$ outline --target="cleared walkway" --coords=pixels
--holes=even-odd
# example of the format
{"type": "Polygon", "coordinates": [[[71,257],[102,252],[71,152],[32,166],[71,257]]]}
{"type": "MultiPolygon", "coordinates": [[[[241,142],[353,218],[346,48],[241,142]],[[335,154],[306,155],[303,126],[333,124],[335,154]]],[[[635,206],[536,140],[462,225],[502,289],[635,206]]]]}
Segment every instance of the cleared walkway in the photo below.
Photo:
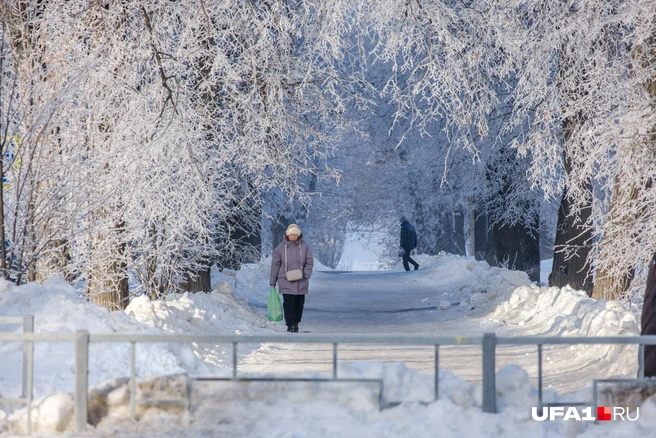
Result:
{"type": "MultiPolygon", "coordinates": [[[[525,331],[521,328],[501,325],[488,319],[494,307],[475,309],[461,306],[456,292],[437,288],[421,276],[421,271],[412,272],[346,272],[316,273],[311,280],[311,291],[306,300],[306,308],[300,329],[313,333],[368,334],[472,336],[494,331],[501,336],[523,335],[525,331]],[[437,305],[445,295],[452,297],[452,306],[448,311],[438,310],[437,305]]],[[[251,373],[316,372],[329,373],[332,368],[332,347],[324,345],[284,344],[267,344],[245,357],[239,366],[240,372],[251,373]]],[[[587,360],[583,366],[572,367],[569,359],[572,355],[570,346],[545,346],[543,350],[544,388],[555,388],[559,394],[568,394],[582,389],[590,384],[593,376],[604,375],[610,365],[601,358],[603,354],[594,351],[604,347],[594,346],[584,347],[587,360]]],[[[411,369],[432,373],[434,365],[434,349],[421,347],[347,345],[339,347],[339,360],[353,362],[367,361],[402,362],[411,369]]],[[[449,370],[473,383],[480,383],[482,361],[480,348],[469,346],[446,346],[440,348],[439,361],[441,369],[449,370]]],[[[506,365],[518,365],[528,371],[532,385],[537,386],[537,346],[498,346],[497,351],[497,369],[506,365]]],[[[636,358],[637,349],[627,353],[636,358]]],[[[290,336],[304,336],[300,333],[290,336]]]]}

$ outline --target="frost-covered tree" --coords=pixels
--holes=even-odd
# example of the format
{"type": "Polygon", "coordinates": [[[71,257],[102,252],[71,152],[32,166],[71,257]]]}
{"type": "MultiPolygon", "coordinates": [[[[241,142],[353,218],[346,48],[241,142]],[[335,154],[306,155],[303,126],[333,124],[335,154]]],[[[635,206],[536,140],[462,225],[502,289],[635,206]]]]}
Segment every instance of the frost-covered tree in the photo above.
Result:
{"type": "MultiPolygon", "coordinates": [[[[464,253],[465,219],[469,217],[468,210],[489,210],[491,224],[507,220],[509,224],[528,223],[534,228],[536,207],[518,208],[529,197],[535,205],[536,194],[524,177],[524,185],[512,184],[514,191],[506,193],[504,202],[498,202],[498,192],[494,187],[498,178],[493,177],[488,188],[489,166],[499,148],[518,134],[497,121],[503,119],[505,110],[497,98],[496,105],[474,102],[485,93],[509,93],[500,81],[510,81],[486,63],[477,70],[468,66],[467,58],[459,50],[472,50],[471,40],[475,40],[478,22],[468,23],[459,2],[429,2],[435,14],[424,9],[425,2],[408,2],[404,4],[372,3],[370,17],[375,25],[384,22],[372,32],[372,56],[363,62],[367,68],[367,78],[381,94],[372,96],[376,106],[371,115],[365,109],[355,113],[352,118],[366,136],[352,142],[360,141],[361,150],[369,146],[368,158],[361,161],[364,166],[352,175],[344,174],[345,181],[350,175],[359,181],[357,203],[361,211],[360,217],[391,217],[395,228],[400,214],[413,215],[419,231],[421,250],[431,254],[444,250],[459,253],[464,253]],[[474,115],[478,104],[479,115],[474,115]]],[[[496,159],[496,175],[515,175],[518,166],[505,160],[503,170],[496,159]]],[[[503,58],[488,61],[493,66],[504,63],[503,58]]]]}
{"type": "Polygon", "coordinates": [[[3,190],[3,274],[36,277],[57,272],[85,279],[89,298],[110,308],[125,305],[131,275],[154,298],[173,290],[207,289],[210,264],[236,267],[257,244],[260,217],[302,222],[326,247],[326,260],[337,254],[339,223],[386,221],[393,228],[400,212],[413,211],[426,231],[423,246],[436,252],[451,228],[464,228],[464,211],[486,211],[490,224],[534,229],[545,199],[563,202],[558,264],[580,273],[596,270],[595,296],[615,296],[626,288],[634,270],[653,251],[652,183],[654,0],[553,2],[531,1],[514,2],[434,0],[326,1],[162,2],[155,0],[100,2],[53,0],[34,2],[15,0],[2,4],[2,148],[21,149],[2,163],[9,190],[3,190]],[[332,164],[343,170],[340,186],[328,187],[332,164]]]}
{"type": "MultiPolygon", "coordinates": [[[[78,186],[66,185],[68,196],[78,196],[57,212],[79,212],[66,221],[67,231],[46,236],[65,243],[65,270],[86,280],[88,298],[111,309],[126,305],[128,280],[132,275],[152,298],[192,285],[217,261],[234,260],[233,254],[248,251],[242,243],[257,232],[262,206],[261,196],[274,188],[282,191],[288,199],[304,199],[304,181],[314,173],[330,173],[325,161],[332,142],[329,133],[342,110],[351,78],[341,77],[343,57],[352,41],[340,37],[351,27],[358,12],[345,0],[316,5],[306,2],[167,2],[151,1],[97,2],[52,0],[45,2],[14,2],[25,27],[39,33],[33,60],[41,52],[53,53],[54,62],[33,64],[46,67],[53,77],[75,79],[75,86],[63,91],[56,118],[37,132],[49,133],[54,143],[71,149],[62,154],[62,162],[78,179],[78,186]]],[[[30,198],[16,195],[15,204],[24,206],[31,209],[30,198]]],[[[51,108],[33,99],[34,113],[51,108]]],[[[56,88],[44,81],[38,85],[54,95],[56,88]]],[[[62,189],[61,181],[49,180],[53,188],[62,189]]],[[[11,87],[11,77],[3,83],[3,93],[11,87]]],[[[12,42],[9,32],[3,33],[8,44],[12,42]]],[[[31,241],[41,242],[36,234],[31,241]]]]}
{"type": "Polygon", "coordinates": [[[546,198],[560,197],[565,186],[568,207],[564,217],[573,218],[570,224],[579,228],[575,236],[591,233],[578,242],[566,237],[561,249],[570,250],[573,246],[592,245],[584,267],[576,268],[584,277],[591,268],[596,269],[597,283],[606,278],[613,284],[621,284],[638,261],[647,261],[654,245],[650,244],[651,222],[645,214],[647,199],[636,194],[632,187],[639,187],[646,197],[651,169],[643,167],[650,162],[647,154],[635,152],[637,144],[649,144],[648,135],[653,126],[650,95],[645,88],[653,76],[653,58],[651,52],[655,9],[653,1],[504,2],[476,1],[464,2],[415,0],[411,2],[377,2],[371,5],[380,25],[376,28],[384,37],[377,53],[395,63],[395,71],[406,74],[403,81],[391,80],[386,89],[398,106],[399,114],[412,114],[418,127],[423,128],[439,117],[444,117],[455,144],[479,155],[474,133],[489,135],[489,114],[501,105],[510,108],[503,132],[522,131],[511,144],[519,155],[531,159],[528,174],[532,187],[540,187],[546,198]],[[428,108],[416,108],[418,97],[428,103],[428,108]],[[635,163],[638,157],[639,170],[629,170],[626,163],[635,163]],[[571,165],[572,172],[565,172],[564,159],[571,165]],[[508,84],[507,93],[498,92],[504,83],[508,84]],[[596,188],[591,195],[591,182],[596,188]]]}
{"type": "Polygon", "coordinates": [[[62,142],[61,131],[67,120],[66,110],[74,100],[80,83],[81,71],[74,67],[69,67],[66,34],[57,32],[49,33],[47,18],[47,6],[45,2],[14,2],[3,2],[0,8],[0,142],[3,157],[0,226],[0,244],[2,248],[2,276],[18,281],[43,279],[55,271],[72,279],[72,271],[68,270],[71,243],[80,230],[75,224],[84,216],[83,204],[90,204],[95,201],[84,197],[85,181],[83,172],[78,172],[74,166],[81,164],[85,156],[76,143],[62,142]]]}

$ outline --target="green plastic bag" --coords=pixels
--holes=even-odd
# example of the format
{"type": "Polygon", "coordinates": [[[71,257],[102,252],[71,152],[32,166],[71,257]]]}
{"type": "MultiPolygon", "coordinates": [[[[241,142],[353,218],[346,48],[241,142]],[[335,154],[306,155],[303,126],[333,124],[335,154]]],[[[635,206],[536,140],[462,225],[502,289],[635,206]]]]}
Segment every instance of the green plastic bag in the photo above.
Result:
{"type": "Polygon", "coordinates": [[[268,297],[267,302],[267,316],[269,320],[274,321],[281,321],[283,317],[281,302],[279,296],[275,287],[271,287],[271,291],[268,297]]]}

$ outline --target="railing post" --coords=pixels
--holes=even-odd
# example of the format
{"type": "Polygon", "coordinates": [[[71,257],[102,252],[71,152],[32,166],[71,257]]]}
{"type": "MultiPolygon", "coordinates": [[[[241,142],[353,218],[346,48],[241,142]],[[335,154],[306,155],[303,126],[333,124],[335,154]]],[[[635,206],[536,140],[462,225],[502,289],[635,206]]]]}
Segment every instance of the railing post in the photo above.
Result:
{"type": "Polygon", "coordinates": [[[437,401],[439,398],[439,349],[440,345],[436,343],[435,348],[435,362],[434,367],[435,365],[434,376],[434,401],[437,401]]]}
{"type": "Polygon", "coordinates": [[[639,348],[638,365],[639,366],[638,371],[638,378],[644,378],[644,355],[645,345],[643,344],[639,344],[639,348]]]}
{"type": "MultiPolygon", "coordinates": [[[[22,378],[22,397],[27,399],[28,393],[28,385],[29,377],[28,368],[32,362],[33,356],[33,342],[29,341],[23,342],[23,358],[22,365],[23,369],[22,378]]],[[[23,325],[22,329],[23,333],[33,333],[34,329],[34,315],[24,315],[23,320],[23,325]]]]}
{"type": "Polygon", "coordinates": [[[77,433],[85,431],[87,426],[88,406],[88,361],[89,335],[88,331],[82,330],[76,331],[75,352],[75,427],[77,433]]]}
{"type": "Polygon", "coordinates": [[[337,343],[333,343],[333,379],[337,379],[337,368],[338,364],[337,359],[337,343]]]}
{"type": "Polygon", "coordinates": [[[131,421],[134,422],[136,421],[136,393],[137,389],[136,374],[136,342],[131,342],[130,367],[130,405],[131,421]]]}
{"type": "Polygon", "coordinates": [[[233,379],[237,379],[238,374],[237,369],[238,363],[237,346],[237,342],[232,342],[233,347],[232,351],[233,355],[233,379]]]}
{"type": "MultiPolygon", "coordinates": [[[[598,394],[597,390],[598,386],[597,383],[598,383],[596,379],[593,379],[593,413],[597,414],[598,406],[598,394]]],[[[597,419],[597,415],[595,415],[595,419],[594,421],[596,425],[598,423],[597,419]]]]}
{"type": "Polygon", "coordinates": [[[543,346],[542,344],[538,344],[538,395],[539,407],[542,408],[543,402],[543,369],[542,371],[543,363],[543,356],[542,352],[543,346]]]}
{"type": "MultiPolygon", "coordinates": [[[[34,360],[34,344],[31,340],[23,343],[22,380],[22,398],[26,400],[27,418],[27,434],[31,436],[32,430],[32,408],[33,386],[34,360]]],[[[24,315],[23,320],[23,333],[34,333],[34,315],[24,315]]]]}
{"type": "Polygon", "coordinates": [[[492,413],[496,413],[496,398],[495,375],[495,355],[496,339],[494,333],[486,333],[483,335],[482,346],[482,403],[483,412],[492,413]]]}

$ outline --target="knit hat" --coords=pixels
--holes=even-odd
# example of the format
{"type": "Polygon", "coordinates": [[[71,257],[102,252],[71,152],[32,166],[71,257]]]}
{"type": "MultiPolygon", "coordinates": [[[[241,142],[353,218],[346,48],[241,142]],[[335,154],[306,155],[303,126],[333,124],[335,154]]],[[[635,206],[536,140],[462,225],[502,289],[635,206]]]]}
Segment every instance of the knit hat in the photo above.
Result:
{"type": "Polygon", "coordinates": [[[299,226],[295,224],[290,224],[287,229],[285,233],[286,236],[289,236],[291,234],[296,234],[300,236],[301,234],[301,230],[299,226]]]}
{"type": "Polygon", "coordinates": [[[407,218],[405,216],[401,216],[400,219],[400,223],[403,223],[407,221],[407,218]]]}

